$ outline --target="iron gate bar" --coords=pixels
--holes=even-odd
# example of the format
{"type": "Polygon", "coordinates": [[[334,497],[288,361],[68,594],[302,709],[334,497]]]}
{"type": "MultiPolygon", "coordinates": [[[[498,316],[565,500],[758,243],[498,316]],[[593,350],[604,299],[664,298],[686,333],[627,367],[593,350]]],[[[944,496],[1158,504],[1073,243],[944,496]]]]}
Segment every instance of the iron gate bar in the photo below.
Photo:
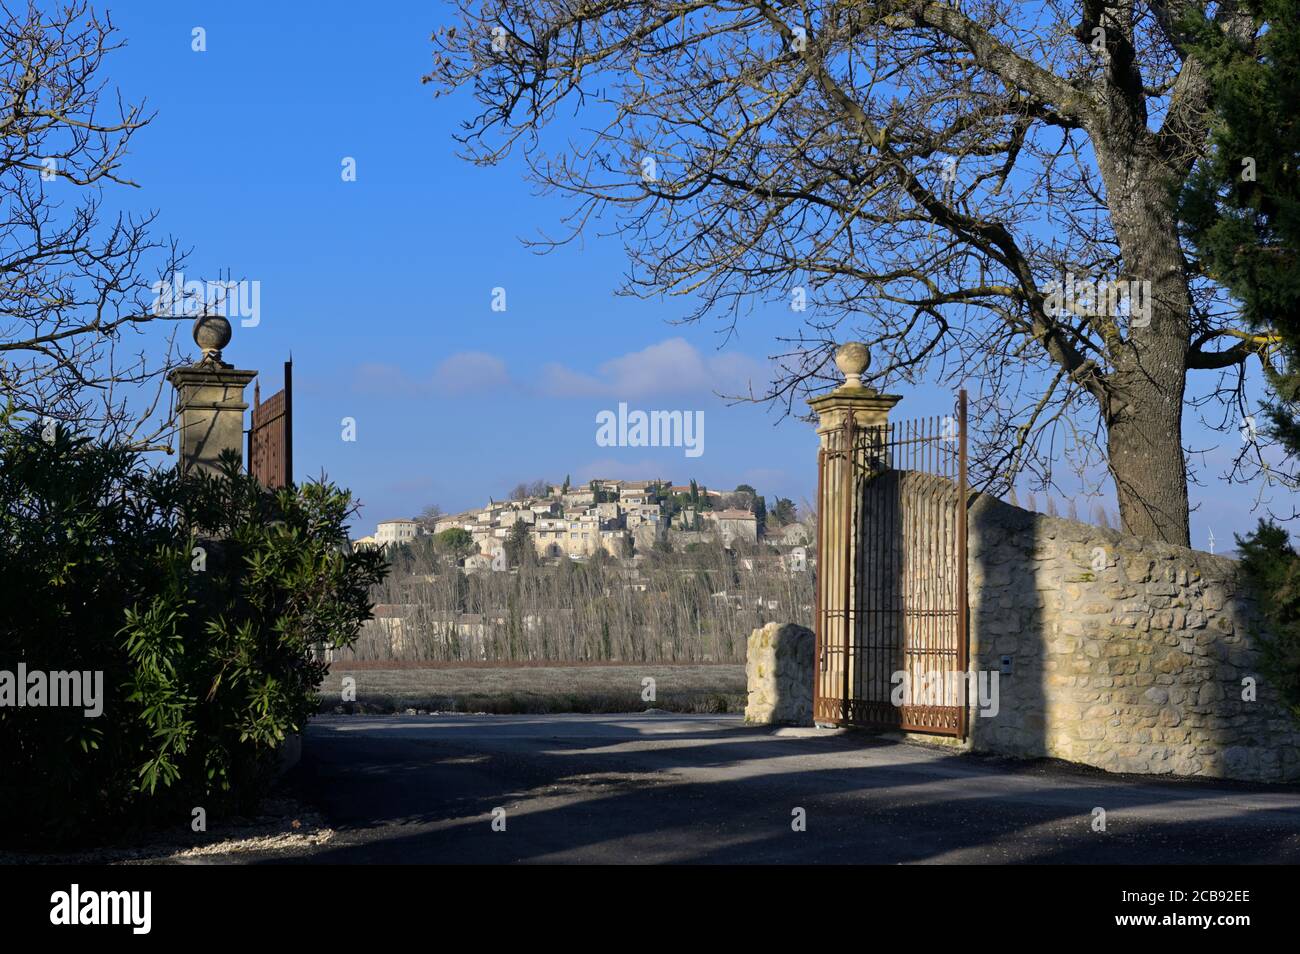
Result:
{"type": "MultiPolygon", "coordinates": [[[[815,612],[814,616],[815,650],[817,654],[818,667],[814,690],[814,714],[817,710],[817,701],[821,694],[821,678],[826,669],[826,662],[824,642],[825,635],[821,617],[822,611],[822,586],[815,585],[815,612]]],[[[822,552],[823,535],[821,529],[824,519],[822,486],[824,478],[825,462],[825,450],[819,447],[818,454],[818,470],[816,498],[818,529],[815,551],[817,563],[814,572],[819,575],[827,572],[822,552]]]]}
{"type": "Polygon", "coordinates": [[[284,365],[284,382],[283,389],[285,397],[285,405],[284,409],[285,419],[284,431],[285,435],[284,462],[286,485],[293,483],[293,398],[292,375],[293,359],[290,351],[290,356],[284,365]]]}
{"type": "MultiPolygon", "coordinates": [[[[958,408],[959,464],[957,508],[958,533],[958,552],[957,567],[958,577],[957,610],[959,671],[966,674],[969,670],[968,552],[968,492],[967,488],[968,472],[968,449],[967,445],[968,401],[967,391],[963,388],[959,391],[958,408]]],[[[969,731],[969,701],[964,698],[960,711],[959,735],[964,741],[969,731]]]]}

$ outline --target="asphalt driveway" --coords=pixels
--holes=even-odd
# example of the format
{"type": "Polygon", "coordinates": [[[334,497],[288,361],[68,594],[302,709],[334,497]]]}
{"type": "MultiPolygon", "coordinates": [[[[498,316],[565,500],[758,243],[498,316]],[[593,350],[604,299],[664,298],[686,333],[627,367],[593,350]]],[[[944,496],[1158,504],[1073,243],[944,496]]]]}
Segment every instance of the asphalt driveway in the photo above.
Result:
{"type": "Polygon", "coordinates": [[[745,727],[736,716],[620,715],[323,717],[313,722],[306,737],[298,782],[339,832],[333,841],[300,862],[473,863],[775,863],[1235,863],[1300,861],[1300,789],[1113,776],[1052,762],[1020,762],[950,754],[928,746],[885,741],[854,733],[745,727]],[[1105,831],[1095,830],[1096,808],[1105,809],[1105,831]]]}

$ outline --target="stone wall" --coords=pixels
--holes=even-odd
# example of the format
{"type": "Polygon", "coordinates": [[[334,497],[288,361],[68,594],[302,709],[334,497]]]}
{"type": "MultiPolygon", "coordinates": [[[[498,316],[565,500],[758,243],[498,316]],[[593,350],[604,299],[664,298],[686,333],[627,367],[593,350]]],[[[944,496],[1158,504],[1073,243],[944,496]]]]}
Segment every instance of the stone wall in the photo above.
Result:
{"type": "Polygon", "coordinates": [[[971,744],[974,749],[1019,756],[1051,756],[1119,772],[1186,775],[1275,781],[1300,779],[1300,733],[1259,670],[1258,629],[1252,602],[1241,593],[1233,560],[1058,518],[1032,513],[982,495],[972,498],[968,537],[972,668],[999,672],[1009,662],[1010,674],[999,674],[998,714],[981,718],[975,699],[971,706],[971,744]],[[1251,679],[1258,686],[1255,700],[1242,698],[1251,679]]]}
{"type": "Polygon", "coordinates": [[[770,623],[752,631],[747,643],[746,666],[748,696],[745,717],[746,723],[812,725],[812,700],[814,673],[815,637],[811,630],[795,624],[770,623]]]}

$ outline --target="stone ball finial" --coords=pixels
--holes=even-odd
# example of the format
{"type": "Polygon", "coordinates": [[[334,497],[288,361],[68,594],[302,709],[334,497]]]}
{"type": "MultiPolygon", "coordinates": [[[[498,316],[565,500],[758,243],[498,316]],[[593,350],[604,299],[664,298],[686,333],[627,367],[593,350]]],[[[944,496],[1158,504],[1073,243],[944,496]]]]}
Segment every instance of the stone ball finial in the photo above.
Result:
{"type": "Polygon", "coordinates": [[[847,342],[837,348],[834,355],[835,364],[845,376],[845,388],[862,388],[861,375],[867,370],[870,365],[871,358],[869,350],[865,344],[858,342],[847,342]]]}
{"type": "Polygon", "coordinates": [[[229,343],[232,337],[232,328],[230,322],[222,315],[201,315],[195,320],[192,330],[194,340],[203,353],[203,357],[200,363],[222,364],[222,351],[229,343]]]}

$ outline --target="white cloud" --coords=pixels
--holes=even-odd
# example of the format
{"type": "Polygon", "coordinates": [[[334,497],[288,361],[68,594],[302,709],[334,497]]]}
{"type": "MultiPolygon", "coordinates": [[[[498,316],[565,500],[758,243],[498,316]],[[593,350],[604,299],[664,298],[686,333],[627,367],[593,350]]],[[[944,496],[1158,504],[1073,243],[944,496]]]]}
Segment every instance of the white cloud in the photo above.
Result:
{"type": "Polygon", "coordinates": [[[548,363],[542,368],[539,387],[544,395],[554,397],[578,397],[599,395],[605,392],[601,382],[594,378],[571,370],[557,363],[548,363]]]}
{"type": "Polygon", "coordinates": [[[505,362],[496,356],[481,352],[460,352],[449,357],[439,364],[434,373],[433,386],[441,395],[459,395],[477,393],[509,386],[510,381],[505,362]]]}
{"type": "Polygon", "coordinates": [[[596,375],[584,374],[557,363],[548,364],[542,370],[540,388],[543,394],[554,397],[582,397],[599,396],[626,399],[679,394],[736,393],[747,389],[751,380],[760,388],[767,383],[769,372],[761,363],[746,355],[734,353],[705,357],[685,339],[677,337],[613,359],[601,364],[596,375]]]}
{"type": "MultiPolygon", "coordinates": [[[[596,397],[608,399],[632,400],[679,395],[737,394],[747,392],[752,381],[756,391],[768,384],[772,371],[766,364],[742,353],[705,355],[680,336],[610,359],[599,366],[594,374],[580,371],[554,361],[543,366],[531,389],[540,396],[554,398],[596,397]]],[[[517,386],[528,387],[530,382],[512,380],[504,359],[485,352],[469,351],[449,355],[426,377],[413,376],[395,363],[363,363],[354,374],[353,390],[359,393],[386,397],[459,396],[475,394],[517,386]]]]}

